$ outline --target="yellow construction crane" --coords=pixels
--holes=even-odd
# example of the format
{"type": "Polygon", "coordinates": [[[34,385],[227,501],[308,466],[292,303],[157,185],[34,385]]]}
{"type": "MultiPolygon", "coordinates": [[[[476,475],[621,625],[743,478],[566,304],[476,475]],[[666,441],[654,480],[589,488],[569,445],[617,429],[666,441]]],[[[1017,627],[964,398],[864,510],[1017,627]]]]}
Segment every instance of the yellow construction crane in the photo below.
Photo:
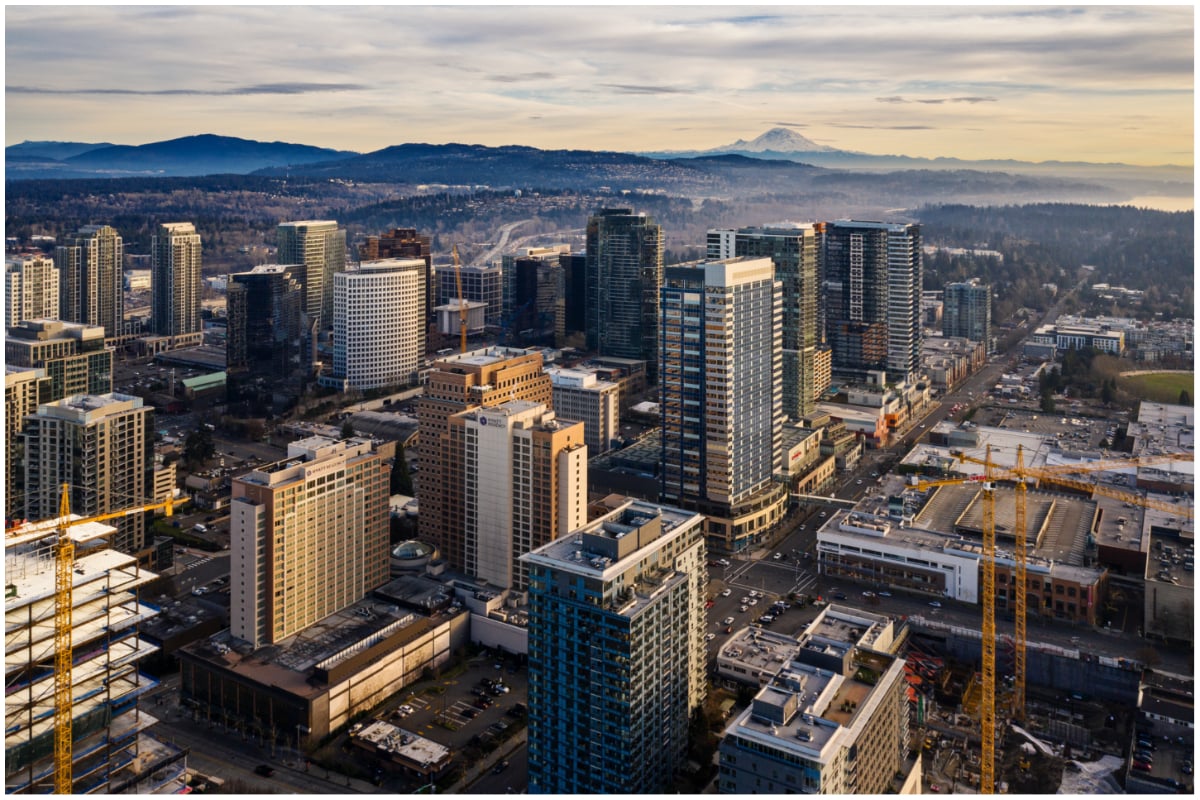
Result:
{"type": "MultiPolygon", "coordinates": [[[[75,561],[75,544],[69,534],[69,529],[87,523],[103,521],[161,509],[165,510],[166,516],[172,516],[174,505],[187,501],[170,498],[162,502],[143,505],[84,518],[70,519],[69,487],[64,482],[60,502],[60,513],[56,527],[58,535],[52,550],[55,561],[55,606],[54,737],[54,793],[59,794],[73,794],[72,762],[73,758],[72,675],[73,654],[72,650],[73,628],[73,572],[75,561]]],[[[30,540],[28,536],[24,536],[20,527],[6,533],[6,546],[17,544],[30,540]]]]}
{"type": "Polygon", "coordinates": [[[1191,455],[1178,453],[1093,461],[1034,468],[1024,466],[1023,447],[1018,446],[1014,467],[997,467],[991,460],[991,447],[987,446],[983,460],[957,451],[951,454],[960,461],[984,465],[984,475],[920,482],[915,487],[920,491],[937,486],[982,482],[983,515],[982,570],[983,574],[982,677],[980,711],[982,740],[980,793],[991,794],[994,786],[995,704],[995,480],[1011,481],[1015,484],[1014,607],[1014,684],[1009,712],[1017,721],[1025,720],[1026,659],[1027,565],[1026,497],[1028,482],[1044,481],[1192,518],[1195,509],[1142,496],[1134,493],[1069,478],[1067,474],[1095,472],[1155,463],[1191,460],[1191,455]]]}
{"type": "MultiPolygon", "coordinates": [[[[1011,700],[1011,715],[1019,721],[1025,720],[1027,575],[1026,502],[1027,484],[1032,481],[1044,481],[1150,508],[1177,514],[1191,518],[1195,514],[1192,508],[1141,496],[1135,493],[1065,477],[1071,473],[1085,473],[1148,465],[1161,462],[1189,461],[1193,459],[1189,454],[1173,453],[1091,461],[1032,468],[1024,465],[1022,446],[1018,445],[1015,465],[1010,468],[992,466],[991,476],[996,479],[1013,481],[1016,487],[1015,500],[1014,640],[1014,685],[1011,700]]],[[[956,452],[955,457],[964,462],[985,464],[984,460],[956,452]]]]}
{"type": "Polygon", "coordinates": [[[455,277],[459,308],[461,347],[460,353],[466,353],[467,349],[467,339],[468,317],[462,287],[460,262],[456,243],[452,247],[452,256],[455,273],[455,277]]]}
{"type": "Polygon", "coordinates": [[[982,516],[983,539],[981,556],[983,617],[981,631],[982,640],[980,718],[981,742],[980,769],[980,794],[992,794],[994,790],[996,724],[995,720],[996,644],[995,619],[995,559],[996,555],[994,515],[995,503],[995,485],[991,478],[991,449],[989,444],[985,452],[985,475],[952,479],[918,482],[915,488],[920,491],[937,486],[981,482],[983,499],[982,516]]]}

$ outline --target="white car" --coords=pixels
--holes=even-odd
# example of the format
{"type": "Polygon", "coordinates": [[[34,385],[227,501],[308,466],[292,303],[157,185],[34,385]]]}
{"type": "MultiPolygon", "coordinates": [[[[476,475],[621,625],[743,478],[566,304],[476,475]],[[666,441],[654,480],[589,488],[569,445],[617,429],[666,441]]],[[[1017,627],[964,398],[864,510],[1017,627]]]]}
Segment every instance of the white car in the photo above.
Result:
{"type": "Polygon", "coordinates": [[[721,624],[726,626],[734,624],[735,618],[730,615],[723,620],[721,624]]]}
{"type": "Polygon", "coordinates": [[[752,598],[757,598],[761,596],[759,592],[756,590],[751,590],[748,592],[748,596],[752,598]]]}
{"type": "Polygon", "coordinates": [[[772,556],[773,560],[778,561],[782,559],[783,557],[783,553],[781,552],[777,552],[772,556]]]}
{"type": "Polygon", "coordinates": [[[942,604],[938,601],[934,600],[936,601],[931,601],[927,604],[931,607],[936,608],[941,608],[942,604]]]}
{"type": "Polygon", "coordinates": [[[741,612],[745,612],[748,610],[748,606],[744,604],[739,607],[739,611],[741,612]]]}
{"type": "Polygon", "coordinates": [[[706,642],[707,641],[711,641],[716,638],[714,633],[707,633],[705,637],[706,642]]]}
{"type": "Polygon", "coordinates": [[[717,563],[724,567],[729,567],[731,562],[727,559],[721,558],[723,559],[718,559],[717,563]]]}
{"type": "Polygon", "coordinates": [[[727,597],[731,595],[731,589],[727,588],[720,593],[720,596],[725,597],[727,597]]]}
{"type": "Polygon", "coordinates": [[[754,598],[750,598],[747,604],[749,606],[754,606],[757,604],[758,600],[754,598]]]}

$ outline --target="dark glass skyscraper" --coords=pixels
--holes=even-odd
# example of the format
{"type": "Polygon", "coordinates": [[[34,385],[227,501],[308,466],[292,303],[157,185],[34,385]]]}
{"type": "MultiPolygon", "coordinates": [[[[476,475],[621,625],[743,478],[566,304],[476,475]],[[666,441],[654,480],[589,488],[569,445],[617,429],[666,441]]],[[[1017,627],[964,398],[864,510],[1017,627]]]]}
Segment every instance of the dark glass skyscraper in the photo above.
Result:
{"type": "Polygon", "coordinates": [[[827,298],[827,336],[833,350],[833,369],[852,372],[886,369],[890,380],[907,380],[916,374],[923,337],[920,308],[923,275],[920,230],[917,224],[840,220],[828,224],[825,237],[825,287],[827,298]],[[886,348],[880,349],[881,336],[886,339],[886,348]]]}
{"type": "Polygon", "coordinates": [[[586,317],[587,347],[600,355],[646,360],[654,379],[658,349],[659,292],[663,274],[663,245],[661,228],[646,213],[635,213],[629,208],[600,209],[588,220],[586,246],[586,317]]]}

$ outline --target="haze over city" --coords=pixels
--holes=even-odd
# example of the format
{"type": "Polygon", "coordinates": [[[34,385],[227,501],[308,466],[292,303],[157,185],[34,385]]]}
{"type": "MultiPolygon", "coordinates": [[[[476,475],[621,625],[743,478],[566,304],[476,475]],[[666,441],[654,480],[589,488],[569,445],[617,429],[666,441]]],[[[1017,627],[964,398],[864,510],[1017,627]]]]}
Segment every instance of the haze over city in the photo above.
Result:
{"type": "Polygon", "coordinates": [[[6,8],[6,141],[51,140],[139,144],[205,132],[263,140],[280,140],[364,152],[404,142],[518,144],[542,148],[634,151],[697,150],[719,147],[782,125],[835,149],[906,155],[1191,165],[1193,159],[1194,15],[1192,7],[852,7],[837,9],[798,6],[402,7],[23,7],[6,8]]]}

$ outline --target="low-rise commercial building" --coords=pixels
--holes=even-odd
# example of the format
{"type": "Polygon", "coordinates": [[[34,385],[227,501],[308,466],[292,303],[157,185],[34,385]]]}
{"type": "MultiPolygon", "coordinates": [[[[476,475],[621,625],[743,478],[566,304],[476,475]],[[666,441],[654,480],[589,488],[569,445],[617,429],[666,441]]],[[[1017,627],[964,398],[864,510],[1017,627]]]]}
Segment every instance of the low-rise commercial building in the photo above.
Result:
{"type": "Polygon", "coordinates": [[[304,749],[349,723],[355,716],[373,709],[397,691],[421,679],[423,670],[449,664],[454,652],[469,642],[469,614],[464,610],[442,612],[429,617],[403,610],[393,603],[372,597],[335,613],[268,648],[255,649],[224,632],[180,649],[181,701],[202,719],[223,721],[227,725],[304,749]]]}

